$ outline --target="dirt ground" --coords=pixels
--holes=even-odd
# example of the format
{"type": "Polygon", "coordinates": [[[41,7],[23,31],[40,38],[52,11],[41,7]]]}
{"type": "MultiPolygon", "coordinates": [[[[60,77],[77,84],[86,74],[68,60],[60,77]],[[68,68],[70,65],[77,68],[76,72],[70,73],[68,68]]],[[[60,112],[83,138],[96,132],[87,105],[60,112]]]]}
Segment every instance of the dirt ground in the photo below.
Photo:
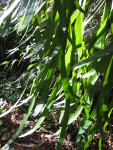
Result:
{"type": "MultiPolygon", "coordinates": [[[[56,131],[57,128],[53,125],[52,124],[50,128],[47,128],[47,127],[49,123],[53,124],[49,120],[45,120],[47,121],[44,121],[38,130],[34,133],[26,137],[22,138],[17,138],[10,146],[11,150],[55,150],[56,146],[58,142],[59,137],[53,137],[53,135],[56,131]]],[[[7,133],[10,133],[10,137],[9,138],[15,133],[19,125],[20,125],[25,112],[24,113],[24,109],[26,108],[22,107],[18,110],[18,109],[15,111],[2,118],[3,124],[1,125],[0,136],[0,140],[1,148],[8,140],[7,136],[6,138],[7,133]]],[[[105,133],[105,141],[106,142],[102,143],[102,150],[113,150],[113,142],[111,142],[111,139],[110,134],[107,130],[105,133]]],[[[65,139],[64,144],[63,142],[62,150],[76,150],[74,139],[74,137],[73,135],[73,139],[69,140],[65,139]]],[[[98,143],[100,136],[99,132],[98,134],[96,134],[88,149],[89,150],[97,150],[98,148],[98,143]]],[[[29,119],[29,125],[23,129],[23,133],[24,133],[31,129],[30,128],[30,127],[35,125],[34,120],[31,116],[29,119]]],[[[111,123],[113,123],[113,118],[111,118],[111,123]]]]}

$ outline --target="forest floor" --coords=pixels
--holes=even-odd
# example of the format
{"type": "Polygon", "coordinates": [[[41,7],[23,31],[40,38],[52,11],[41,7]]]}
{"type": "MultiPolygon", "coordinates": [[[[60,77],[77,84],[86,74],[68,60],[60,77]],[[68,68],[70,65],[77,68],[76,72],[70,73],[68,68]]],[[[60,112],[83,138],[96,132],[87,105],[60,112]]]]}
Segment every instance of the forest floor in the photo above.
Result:
{"type": "MultiPolygon", "coordinates": [[[[22,138],[17,138],[10,146],[10,150],[55,150],[56,146],[58,142],[59,136],[55,137],[53,137],[53,136],[59,128],[61,126],[58,126],[57,122],[58,118],[58,114],[56,113],[54,116],[48,117],[36,131],[36,132],[26,137],[22,138]]],[[[0,119],[1,123],[0,124],[0,147],[4,146],[7,142],[14,134],[17,130],[19,126],[21,123],[26,111],[27,111],[27,106],[24,106],[24,105],[16,109],[12,112],[0,119]]],[[[64,142],[62,148],[62,150],[76,150],[76,143],[74,142],[76,137],[76,132],[72,135],[71,133],[73,132],[75,127],[74,124],[73,124],[69,130],[68,129],[67,134],[64,142]]],[[[109,131],[106,130],[105,133],[105,140],[106,141],[102,142],[101,147],[102,150],[113,150],[113,142],[111,142],[111,137],[109,131]]],[[[97,150],[100,137],[100,135],[98,132],[93,139],[88,149],[89,150],[97,150]]],[[[28,121],[25,127],[22,132],[23,133],[24,133],[30,130],[35,124],[36,117],[35,120],[33,117],[29,117],[28,121]]],[[[9,109],[13,105],[10,103],[5,105],[6,109],[9,109]]],[[[113,129],[113,116],[112,114],[111,121],[112,127],[113,129]]],[[[3,95],[3,91],[5,93],[4,89],[0,89],[3,95]]],[[[9,98],[10,96],[11,95],[6,96],[9,98]]],[[[76,125],[79,122],[75,122],[76,125]]],[[[2,85],[1,88],[3,88],[2,85]]],[[[11,92],[10,89],[9,92],[11,92]]],[[[1,86],[1,82],[0,84],[1,86]]]]}
{"type": "MultiPolygon", "coordinates": [[[[36,129],[36,132],[26,137],[22,138],[18,138],[11,144],[10,148],[13,148],[10,150],[55,150],[55,148],[58,142],[58,138],[60,137],[53,137],[53,136],[56,131],[56,130],[53,124],[49,129],[48,124],[53,123],[49,121],[51,120],[46,120],[46,122],[45,120],[37,131],[36,129]]],[[[15,133],[19,125],[20,125],[25,112],[24,113],[25,108],[22,106],[21,108],[13,112],[2,118],[3,123],[1,127],[0,133],[1,139],[0,137],[1,148],[8,140],[6,134],[10,133],[10,137],[15,133]]],[[[111,142],[111,138],[109,133],[107,130],[105,133],[105,141],[106,142],[102,143],[102,150],[113,150],[113,143],[111,142]]],[[[65,140],[62,147],[62,150],[76,150],[74,139],[74,136],[73,139],[70,140],[66,139],[65,140]]],[[[98,134],[96,134],[88,149],[89,150],[97,150],[98,148],[98,144],[100,136],[99,132],[98,134]]],[[[23,133],[24,133],[30,130],[30,126],[34,126],[35,123],[33,119],[31,118],[29,118],[29,125],[27,126],[23,129],[23,133]]],[[[113,118],[111,118],[112,123],[113,122],[113,118]]]]}

